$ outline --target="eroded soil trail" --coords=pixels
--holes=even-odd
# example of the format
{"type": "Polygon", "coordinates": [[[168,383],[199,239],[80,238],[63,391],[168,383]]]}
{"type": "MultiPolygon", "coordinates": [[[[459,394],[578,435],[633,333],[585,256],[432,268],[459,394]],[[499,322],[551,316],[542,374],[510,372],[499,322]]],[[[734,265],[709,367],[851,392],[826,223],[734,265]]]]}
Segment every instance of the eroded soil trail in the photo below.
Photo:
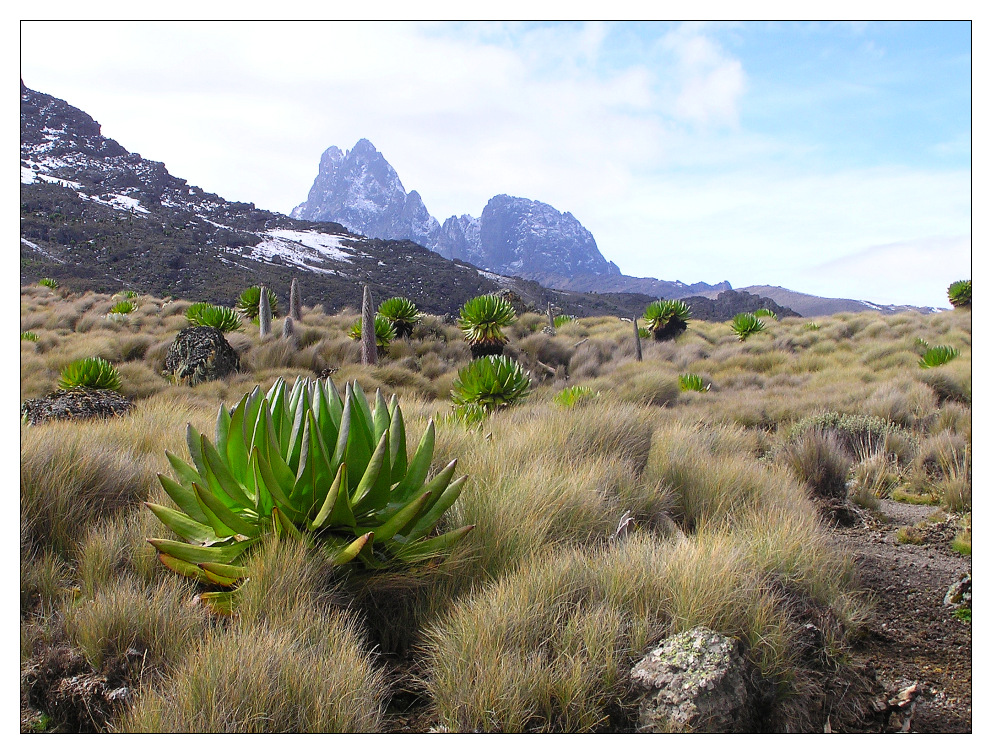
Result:
{"type": "Polygon", "coordinates": [[[955,519],[939,513],[936,507],[882,501],[881,515],[854,526],[835,529],[835,537],[856,555],[862,586],[874,602],[867,636],[854,650],[855,659],[871,662],[883,686],[902,689],[917,681],[924,689],[910,722],[911,733],[969,733],[972,729],[972,651],[971,624],[960,621],[943,602],[948,587],[963,574],[971,572],[971,557],[960,555],[950,547],[957,528],[955,519]],[[897,544],[896,533],[901,527],[918,525],[924,541],[920,544],[897,544]]]}

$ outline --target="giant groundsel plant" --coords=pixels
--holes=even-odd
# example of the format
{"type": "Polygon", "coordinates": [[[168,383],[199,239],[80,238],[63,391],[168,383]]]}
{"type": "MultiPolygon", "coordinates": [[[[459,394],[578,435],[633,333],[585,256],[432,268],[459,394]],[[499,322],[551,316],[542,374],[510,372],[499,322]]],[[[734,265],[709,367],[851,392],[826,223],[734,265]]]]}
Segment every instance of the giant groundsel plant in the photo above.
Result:
{"type": "MultiPolygon", "coordinates": [[[[403,415],[394,395],[388,405],[378,390],[371,405],[358,383],[346,385],[344,398],[330,380],[299,379],[290,390],[281,377],[265,395],[259,388],[244,396],[232,411],[222,405],[218,413],[214,443],[188,426],[187,439],[193,467],[172,453],[166,453],[177,479],[158,475],[164,489],[180,510],[148,503],[146,507],[183,540],[151,539],[162,563],[174,571],[222,587],[234,586],[248,575],[241,564],[246,552],[268,535],[309,538],[333,564],[379,569],[411,564],[443,555],[473,528],[468,526],[441,534],[434,532],[443,514],[456,500],[467,477],[454,478],[455,459],[428,481],[435,440],[435,426],[431,420],[413,456],[408,459],[403,415]]],[[[231,612],[236,591],[205,592],[201,598],[219,612],[231,612]]]]}

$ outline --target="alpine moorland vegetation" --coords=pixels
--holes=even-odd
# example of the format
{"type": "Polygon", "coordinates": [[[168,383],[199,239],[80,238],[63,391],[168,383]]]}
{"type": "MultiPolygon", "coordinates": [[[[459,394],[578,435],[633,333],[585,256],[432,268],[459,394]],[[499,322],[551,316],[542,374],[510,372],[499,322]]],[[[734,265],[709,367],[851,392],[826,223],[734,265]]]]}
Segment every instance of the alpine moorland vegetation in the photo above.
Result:
{"type": "Polygon", "coordinates": [[[20,427],[21,704],[35,714],[35,730],[147,732],[382,732],[399,730],[415,709],[420,731],[595,732],[634,730],[637,712],[628,677],[631,666],[659,639],[701,625],[736,638],[766,693],[763,730],[822,731],[821,710],[844,701],[828,695],[827,673],[842,667],[867,613],[851,556],[827,535],[837,506],[852,505],[867,516],[878,498],[927,502],[960,512],[971,511],[971,315],[964,307],[933,314],[844,313],[818,319],[782,318],[757,337],[741,340],[728,323],[694,322],[674,340],[645,339],[638,361],[631,322],[608,316],[564,321],[546,333],[547,314],[488,317],[469,328],[426,313],[371,366],[362,366],[360,346],[348,334],[359,312],[304,305],[292,338],[259,339],[251,321],[226,336],[240,357],[241,372],[190,387],[163,377],[165,357],[191,303],[144,296],[124,321],[107,318],[113,296],[33,285],[21,290],[21,345],[21,401],[41,397],[80,359],[103,359],[121,374],[121,392],[136,402],[128,414],[108,419],[51,422],[20,427]],[[511,372],[528,374],[529,393],[469,422],[449,421],[454,392],[464,391],[475,342],[499,343],[511,372]],[[957,350],[958,358],[921,370],[918,339],[957,350]],[[202,550],[248,541],[233,563],[202,559],[202,550]],[[338,441],[345,414],[363,436],[361,453],[338,441]],[[413,490],[442,477],[456,492],[425,498],[413,490]],[[419,543],[440,542],[433,558],[405,558],[419,543]],[[350,563],[340,563],[344,548],[372,532],[350,563]],[[810,622],[824,644],[814,659],[807,650],[810,622]],[[207,595],[236,587],[237,599],[225,606],[207,595]],[[430,462],[416,449],[430,436],[430,462]],[[457,458],[458,478],[444,469],[457,458]]]}

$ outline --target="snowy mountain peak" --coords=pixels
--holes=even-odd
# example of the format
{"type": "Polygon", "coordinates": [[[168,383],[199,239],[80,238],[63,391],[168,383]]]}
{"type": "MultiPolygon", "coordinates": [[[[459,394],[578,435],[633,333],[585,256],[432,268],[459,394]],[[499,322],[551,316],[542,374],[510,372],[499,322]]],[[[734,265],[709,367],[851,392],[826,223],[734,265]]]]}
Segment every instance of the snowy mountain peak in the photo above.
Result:
{"type": "Polygon", "coordinates": [[[333,145],[321,155],[318,173],[307,200],[292,210],[291,217],[304,220],[338,222],[352,231],[366,236],[387,239],[410,239],[428,248],[434,248],[441,225],[430,215],[417,191],[407,193],[397,173],[370,141],[362,138],[347,153],[333,145]]]}

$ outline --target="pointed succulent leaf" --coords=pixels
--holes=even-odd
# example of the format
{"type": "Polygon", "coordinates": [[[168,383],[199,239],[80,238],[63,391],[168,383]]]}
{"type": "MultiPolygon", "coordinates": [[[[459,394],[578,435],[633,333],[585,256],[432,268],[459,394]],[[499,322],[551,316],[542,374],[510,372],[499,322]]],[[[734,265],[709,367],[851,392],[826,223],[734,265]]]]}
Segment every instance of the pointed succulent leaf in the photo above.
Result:
{"type": "Polygon", "coordinates": [[[362,550],[366,545],[371,542],[374,536],[371,531],[360,536],[348,545],[337,551],[331,558],[332,565],[343,565],[353,560],[362,550]]]}
{"type": "Polygon", "coordinates": [[[202,569],[195,565],[167,554],[160,552],[158,558],[161,563],[172,571],[182,576],[196,579],[203,582],[210,583],[202,569]]]}
{"type": "Polygon", "coordinates": [[[353,528],[357,525],[349,500],[347,481],[347,468],[346,464],[341,464],[330,489],[321,508],[308,528],[312,531],[324,526],[331,527],[342,527],[353,528]]]}
{"type": "Polygon", "coordinates": [[[342,415],[336,440],[334,449],[330,459],[331,465],[335,468],[347,460],[347,451],[351,430],[351,390],[346,388],[346,394],[342,410],[342,415]]]}
{"type": "Polygon", "coordinates": [[[403,417],[395,393],[391,399],[390,411],[391,417],[389,430],[390,440],[389,456],[392,462],[391,477],[391,484],[395,484],[402,480],[407,472],[406,437],[403,417]]]}
{"type": "MultiPolygon", "coordinates": [[[[258,487],[260,511],[264,510],[261,506],[264,499],[266,507],[276,503],[285,508],[291,507],[288,495],[282,486],[276,479],[269,464],[261,453],[253,453],[253,471],[256,475],[256,483],[261,482],[258,487]]],[[[267,507],[266,514],[271,513],[271,507],[267,507]]]]}
{"type": "Polygon", "coordinates": [[[247,474],[249,449],[245,436],[245,428],[244,424],[247,398],[241,400],[230,416],[226,440],[223,445],[218,441],[217,448],[222,457],[226,459],[233,475],[239,479],[246,479],[247,474]]]}
{"type": "Polygon", "coordinates": [[[441,517],[456,501],[468,477],[463,476],[450,484],[430,507],[425,507],[420,516],[415,519],[399,533],[408,541],[412,542],[429,534],[441,517]]]}
{"type": "Polygon", "coordinates": [[[294,411],[289,443],[283,457],[291,470],[298,472],[300,465],[300,459],[303,452],[304,434],[307,424],[307,418],[310,413],[308,402],[300,399],[297,403],[294,411]]]}
{"type": "Polygon", "coordinates": [[[227,529],[234,533],[249,537],[259,536],[259,526],[257,518],[252,511],[247,510],[240,512],[232,510],[226,506],[223,502],[208,489],[198,484],[194,484],[193,489],[197,500],[208,514],[212,514],[227,529]]]}
{"type": "Polygon", "coordinates": [[[167,507],[151,503],[144,503],[147,508],[172,531],[192,544],[205,545],[210,545],[224,540],[225,538],[217,536],[216,532],[210,527],[190,517],[183,513],[167,507]]]}
{"type": "Polygon", "coordinates": [[[432,480],[417,491],[414,497],[419,497],[425,494],[428,494],[427,502],[425,510],[429,510],[446,490],[454,474],[455,469],[458,459],[454,459],[436,475],[432,480]]]}
{"type": "Polygon", "coordinates": [[[229,430],[231,422],[231,415],[226,406],[222,403],[218,411],[215,427],[215,444],[217,448],[224,449],[227,444],[229,430]]]}
{"type": "Polygon", "coordinates": [[[186,433],[187,445],[195,467],[201,478],[205,472],[205,465],[202,458],[201,452],[200,435],[193,428],[191,424],[187,424],[186,433]]]}
{"type": "Polygon", "coordinates": [[[163,474],[157,474],[158,478],[163,488],[168,495],[180,508],[184,513],[201,524],[207,524],[208,520],[196,500],[191,487],[188,489],[163,474]]]}
{"type": "Polygon", "coordinates": [[[468,525],[439,536],[400,546],[393,551],[393,555],[398,559],[404,562],[416,562],[432,558],[445,552],[454,546],[473,529],[475,525],[468,525]]]}
{"type": "Polygon", "coordinates": [[[318,435],[321,438],[329,457],[334,450],[340,422],[340,411],[335,411],[332,407],[333,399],[318,381],[316,388],[313,413],[319,430],[318,435]]]}
{"type": "Polygon", "coordinates": [[[372,415],[373,421],[373,442],[377,443],[389,426],[390,422],[389,408],[384,399],[380,390],[377,389],[375,399],[375,407],[372,415]]]}
{"type": "Polygon", "coordinates": [[[301,540],[303,536],[302,532],[296,526],[289,515],[297,516],[291,509],[287,509],[290,515],[285,512],[279,506],[275,506],[273,510],[273,521],[275,525],[276,533],[281,537],[284,535],[294,540],[301,540]]]}
{"type": "Polygon", "coordinates": [[[207,580],[214,584],[221,586],[231,586],[243,578],[247,575],[247,571],[241,567],[212,563],[203,563],[198,565],[202,570],[207,580]]]}
{"type": "Polygon", "coordinates": [[[387,431],[380,440],[367,466],[363,475],[351,497],[352,509],[357,517],[364,515],[378,505],[382,506],[389,492],[390,482],[390,472],[387,459],[389,439],[387,431]]]}
{"type": "Polygon", "coordinates": [[[231,508],[252,508],[252,503],[243,487],[234,477],[216,450],[205,435],[201,435],[202,449],[203,458],[208,470],[207,480],[212,491],[231,508]]]}
{"type": "Polygon", "coordinates": [[[308,412],[304,430],[299,470],[289,499],[293,506],[309,518],[325,498],[333,482],[333,473],[328,459],[311,414],[308,412]]]}
{"type": "Polygon", "coordinates": [[[220,615],[228,616],[233,615],[235,609],[236,591],[223,591],[219,592],[203,592],[198,595],[199,600],[213,612],[220,615]]]}
{"type": "Polygon", "coordinates": [[[230,544],[209,546],[200,546],[163,539],[151,539],[146,540],[160,552],[191,564],[197,564],[207,562],[232,563],[246,550],[257,542],[257,539],[250,539],[230,544]]]}
{"type": "Polygon", "coordinates": [[[434,452],[435,438],[435,426],[431,418],[415,453],[409,464],[405,478],[395,490],[394,494],[397,499],[405,501],[423,485],[429,471],[434,452]]]}
{"type": "Polygon", "coordinates": [[[374,422],[372,416],[371,404],[358,381],[352,383],[354,397],[353,404],[362,420],[358,425],[364,434],[370,449],[374,447],[377,441],[373,437],[373,430],[374,422]]]}
{"type": "Polygon", "coordinates": [[[425,494],[401,508],[381,525],[373,529],[374,534],[377,542],[385,542],[391,539],[413,520],[422,509],[427,501],[429,493],[425,494]]]}

